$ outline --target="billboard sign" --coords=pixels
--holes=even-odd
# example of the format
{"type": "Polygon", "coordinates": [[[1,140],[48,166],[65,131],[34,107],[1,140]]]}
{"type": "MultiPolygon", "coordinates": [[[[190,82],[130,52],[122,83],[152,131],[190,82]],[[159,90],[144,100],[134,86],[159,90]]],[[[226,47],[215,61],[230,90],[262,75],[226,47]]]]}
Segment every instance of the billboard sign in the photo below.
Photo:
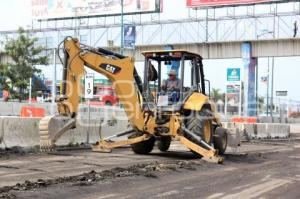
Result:
{"type": "Polygon", "coordinates": [[[288,91],[276,91],[276,96],[287,96],[288,95],[288,91]]]}
{"type": "Polygon", "coordinates": [[[240,73],[240,68],[227,68],[227,81],[230,82],[236,82],[240,81],[240,77],[241,71],[240,73]]]}
{"type": "Polygon", "coordinates": [[[239,84],[228,84],[226,87],[226,100],[225,98],[226,104],[225,102],[226,109],[226,113],[229,112],[233,114],[234,113],[239,113],[240,115],[241,97],[241,85],[239,84]]]}
{"type": "MultiPolygon", "coordinates": [[[[121,15],[121,0],[31,0],[31,11],[33,19],[56,19],[63,18],[86,17],[98,16],[111,15],[121,15]]],[[[124,6],[124,14],[140,13],[159,12],[160,10],[160,0],[124,0],[123,4],[124,6]]]]}
{"type": "Polygon", "coordinates": [[[187,0],[187,6],[190,7],[210,7],[225,6],[238,5],[249,4],[253,4],[264,3],[280,1],[281,0],[187,0]]]}
{"type": "Polygon", "coordinates": [[[136,29],[135,25],[129,24],[125,24],[124,27],[124,47],[129,49],[133,49],[135,48],[136,34],[136,29]]]}

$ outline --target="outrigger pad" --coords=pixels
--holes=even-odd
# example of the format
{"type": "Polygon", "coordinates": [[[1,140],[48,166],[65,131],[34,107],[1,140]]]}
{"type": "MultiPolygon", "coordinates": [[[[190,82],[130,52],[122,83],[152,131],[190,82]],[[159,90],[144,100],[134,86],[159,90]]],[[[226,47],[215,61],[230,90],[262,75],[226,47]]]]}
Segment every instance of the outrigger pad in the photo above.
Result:
{"type": "Polygon", "coordinates": [[[112,151],[112,149],[110,148],[108,148],[101,144],[101,142],[102,141],[98,142],[95,144],[91,145],[92,149],[92,151],[96,152],[105,153],[111,153],[112,151]]]}
{"type": "Polygon", "coordinates": [[[212,149],[208,150],[198,145],[193,142],[182,136],[179,137],[180,142],[188,148],[192,150],[197,153],[203,157],[203,160],[214,163],[222,163],[224,160],[224,158],[218,155],[218,154],[217,150],[212,149]]]}
{"type": "Polygon", "coordinates": [[[203,157],[202,159],[208,162],[220,164],[223,163],[224,159],[224,158],[220,156],[216,156],[214,157],[203,157]]]}

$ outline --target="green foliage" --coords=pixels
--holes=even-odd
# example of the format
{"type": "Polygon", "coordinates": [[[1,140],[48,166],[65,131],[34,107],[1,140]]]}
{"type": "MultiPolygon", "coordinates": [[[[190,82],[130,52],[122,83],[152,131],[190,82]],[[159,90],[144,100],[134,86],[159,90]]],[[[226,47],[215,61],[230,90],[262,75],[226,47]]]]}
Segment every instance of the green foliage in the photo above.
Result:
{"type": "Polygon", "coordinates": [[[42,72],[34,66],[39,65],[46,65],[48,61],[47,56],[42,56],[41,53],[44,49],[42,46],[36,46],[35,43],[37,40],[37,38],[32,38],[29,33],[22,28],[19,28],[17,37],[13,39],[7,39],[5,46],[5,54],[9,56],[12,60],[7,63],[0,65],[0,74],[1,78],[0,82],[4,88],[10,92],[12,98],[16,98],[20,100],[25,99],[26,96],[25,91],[28,87],[29,83],[29,79],[35,74],[42,72]]]}
{"type": "Polygon", "coordinates": [[[225,94],[220,92],[222,91],[219,89],[215,89],[214,87],[211,91],[211,95],[212,99],[216,102],[219,100],[222,100],[224,103],[225,99],[225,94]]]}

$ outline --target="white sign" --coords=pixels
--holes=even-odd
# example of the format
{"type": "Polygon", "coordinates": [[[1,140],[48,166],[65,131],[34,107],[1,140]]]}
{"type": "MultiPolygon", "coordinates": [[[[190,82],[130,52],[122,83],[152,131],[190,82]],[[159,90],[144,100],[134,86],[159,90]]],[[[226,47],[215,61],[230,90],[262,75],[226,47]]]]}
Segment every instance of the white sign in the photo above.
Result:
{"type": "Polygon", "coordinates": [[[92,99],[93,97],[94,80],[94,74],[86,74],[85,77],[85,98],[88,99],[92,99]]]}
{"type": "MultiPolygon", "coordinates": [[[[53,19],[64,18],[83,17],[90,16],[113,15],[119,15],[121,10],[121,0],[31,0],[31,11],[33,19],[53,19]]],[[[136,13],[159,12],[160,10],[160,0],[124,0],[123,4],[124,8],[124,14],[136,13]]]]}
{"type": "Polygon", "coordinates": [[[276,91],[276,96],[287,96],[288,95],[288,91],[276,91]]]}

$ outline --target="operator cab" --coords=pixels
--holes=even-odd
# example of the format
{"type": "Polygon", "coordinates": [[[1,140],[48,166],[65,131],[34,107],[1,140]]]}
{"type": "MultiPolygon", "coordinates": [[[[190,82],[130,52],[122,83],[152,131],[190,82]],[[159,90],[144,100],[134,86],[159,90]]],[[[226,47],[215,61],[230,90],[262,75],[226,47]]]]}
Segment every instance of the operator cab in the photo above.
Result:
{"type": "Polygon", "coordinates": [[[144,96],[148,102],[154,102],[159,107],[168,107],[173,109],[177,107],[179,109],[186,100],[192,93],[197,92],[206,95],[205,84],[202,60],[201,56],[187,51],[181,50],[166,50],[162,51],[149,51],[141,53],[145,56],[144,73],[144,82],[143,86],[144,96]],[[171,81],[174,85],[169,86],[167,82],[171,81]],[[170,73],[171,73],[177,77],[171,77],[170,73]],[[170,87],[172,88],[165,88],[170,87]]]}

